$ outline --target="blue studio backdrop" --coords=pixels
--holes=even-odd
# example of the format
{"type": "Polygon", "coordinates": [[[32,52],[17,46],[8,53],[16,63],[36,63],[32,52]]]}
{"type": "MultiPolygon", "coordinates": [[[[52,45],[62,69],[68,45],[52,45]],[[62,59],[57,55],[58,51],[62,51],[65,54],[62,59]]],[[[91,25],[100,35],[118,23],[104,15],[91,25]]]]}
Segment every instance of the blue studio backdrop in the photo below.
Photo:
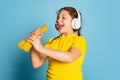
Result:
{"type": "Polygon", "coordinates": [[[21,50],[17,47],[18,42],[24,39],[29,36],[30,32],[36,28],[43,25],[44,23],[48,26],[48,30],[44,35],[42,39],[42,43],[44,44],[46,40],[47,40],[51,37],[54,37],[58,35],[58,33],[54,27],[57,14],[56,14],[59,9],[65,6],[70,6],[74,7],[80,11],[81,11],[82,15],[82,35],[84,35],[87,41],[87,52],[85,58],[85,60],[83,66],[83,76],[84,80],[120,80],[120,61],[119,57],[120,55],[120,36],[119,38],[120,30],[120,14],[120,7],[119,5],[120,1],[118,0],[0,0],[0,80],[45,80],[46,78],[46,73],[48,62],[47,60],[44,65],[37,69],[33,68],[30,62],[30,54],[25,52],[21,50]]]}

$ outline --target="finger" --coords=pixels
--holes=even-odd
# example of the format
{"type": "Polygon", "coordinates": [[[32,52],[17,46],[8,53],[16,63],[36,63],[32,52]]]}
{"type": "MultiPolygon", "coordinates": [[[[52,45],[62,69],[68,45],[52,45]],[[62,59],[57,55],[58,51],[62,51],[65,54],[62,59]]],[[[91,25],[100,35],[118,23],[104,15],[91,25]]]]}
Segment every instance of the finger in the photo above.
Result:
{"type": "Polygon", "coordinates": [[[30,33],[32,34],[29,35],[33,36],[31,35],[39,35],[44,34],[39,30],[41,29],[37,30],[36,30],[30,33]]]}
{"type": "Polygon", "coordinates": [[[34,40],[30,38],[25,39],[26,41],[31,42],[32,41],[33,43],[34,40]]]}
{"type": "Polygon", "coordinates": [[[37,30],[36,28],[35,30],[34,30],[29,34],[31,35],[35,35],[37,30]]]}
{"type": "Polygon", "coordinates": [[[26,40],[26,41],[32,44],[33,44],[33,41],[29,39],[26,40]]]}
{"type": "Polygon", "coordinates": [[[31,32],[30,35],[30,36],[35,35],[35,32],[31,32]]]}
{"type": "Polygon", "coordinates": [[[43,34],[42,33],[41,29],[39,29],[35,31],[35,33],[41,35],[39,34],[43,34]]]}
{"type": "Polygon", "coordinates": [[[34,35],[32,36],[31,36],[25,39],[28,40],[34,41],[35,39],[34,35]]]}

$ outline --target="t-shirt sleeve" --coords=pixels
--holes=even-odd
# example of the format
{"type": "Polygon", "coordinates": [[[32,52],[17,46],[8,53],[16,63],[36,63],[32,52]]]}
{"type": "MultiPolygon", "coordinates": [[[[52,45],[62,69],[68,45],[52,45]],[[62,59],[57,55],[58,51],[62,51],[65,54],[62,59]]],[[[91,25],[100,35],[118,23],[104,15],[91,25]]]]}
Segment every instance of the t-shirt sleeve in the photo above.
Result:
{"type": "Polygon", "coordinates": [[[80,37],[75,38],[74,43],[73,41],[72,47],[77,48],[82,52],[83,55],[86,51],[86,41],[84,37],[82,36],[78,36],[80,37]]]}

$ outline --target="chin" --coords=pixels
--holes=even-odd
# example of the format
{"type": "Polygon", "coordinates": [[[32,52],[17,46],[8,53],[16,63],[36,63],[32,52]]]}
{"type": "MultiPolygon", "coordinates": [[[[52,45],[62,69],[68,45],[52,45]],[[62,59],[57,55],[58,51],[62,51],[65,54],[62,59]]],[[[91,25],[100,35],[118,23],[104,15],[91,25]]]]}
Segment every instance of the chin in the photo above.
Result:
{"type": "Polygon", "coordinates": [[[63,33],[65,32],[61,30],[57,30],[60,31],[58,32],[62,34],[63,33]]]}

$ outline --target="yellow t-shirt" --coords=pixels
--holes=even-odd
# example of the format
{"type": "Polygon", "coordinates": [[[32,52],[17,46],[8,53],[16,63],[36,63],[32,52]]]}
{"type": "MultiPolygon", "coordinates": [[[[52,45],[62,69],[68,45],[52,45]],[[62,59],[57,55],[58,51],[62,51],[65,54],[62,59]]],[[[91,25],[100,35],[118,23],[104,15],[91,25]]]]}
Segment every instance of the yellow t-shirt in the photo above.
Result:
{"type": "Polygon", "coordinates": [[[52,38],[46,42],[45,46],[43,47],[50,48],[56,50],[67,51],[72,47],[78,48],[81,52],[81,56],[74,61],[70,63],[62,62],[56,60],[49,57],[48,59],[49,61],[47,73],[47,80],[83,80],[82,77],[82,65],[86,51],[86,41],[84,37],[82,36],[77,36],[76,34],[72,34],[68,36],[60,36],[54,39],[55,38],[52,38]]]}

